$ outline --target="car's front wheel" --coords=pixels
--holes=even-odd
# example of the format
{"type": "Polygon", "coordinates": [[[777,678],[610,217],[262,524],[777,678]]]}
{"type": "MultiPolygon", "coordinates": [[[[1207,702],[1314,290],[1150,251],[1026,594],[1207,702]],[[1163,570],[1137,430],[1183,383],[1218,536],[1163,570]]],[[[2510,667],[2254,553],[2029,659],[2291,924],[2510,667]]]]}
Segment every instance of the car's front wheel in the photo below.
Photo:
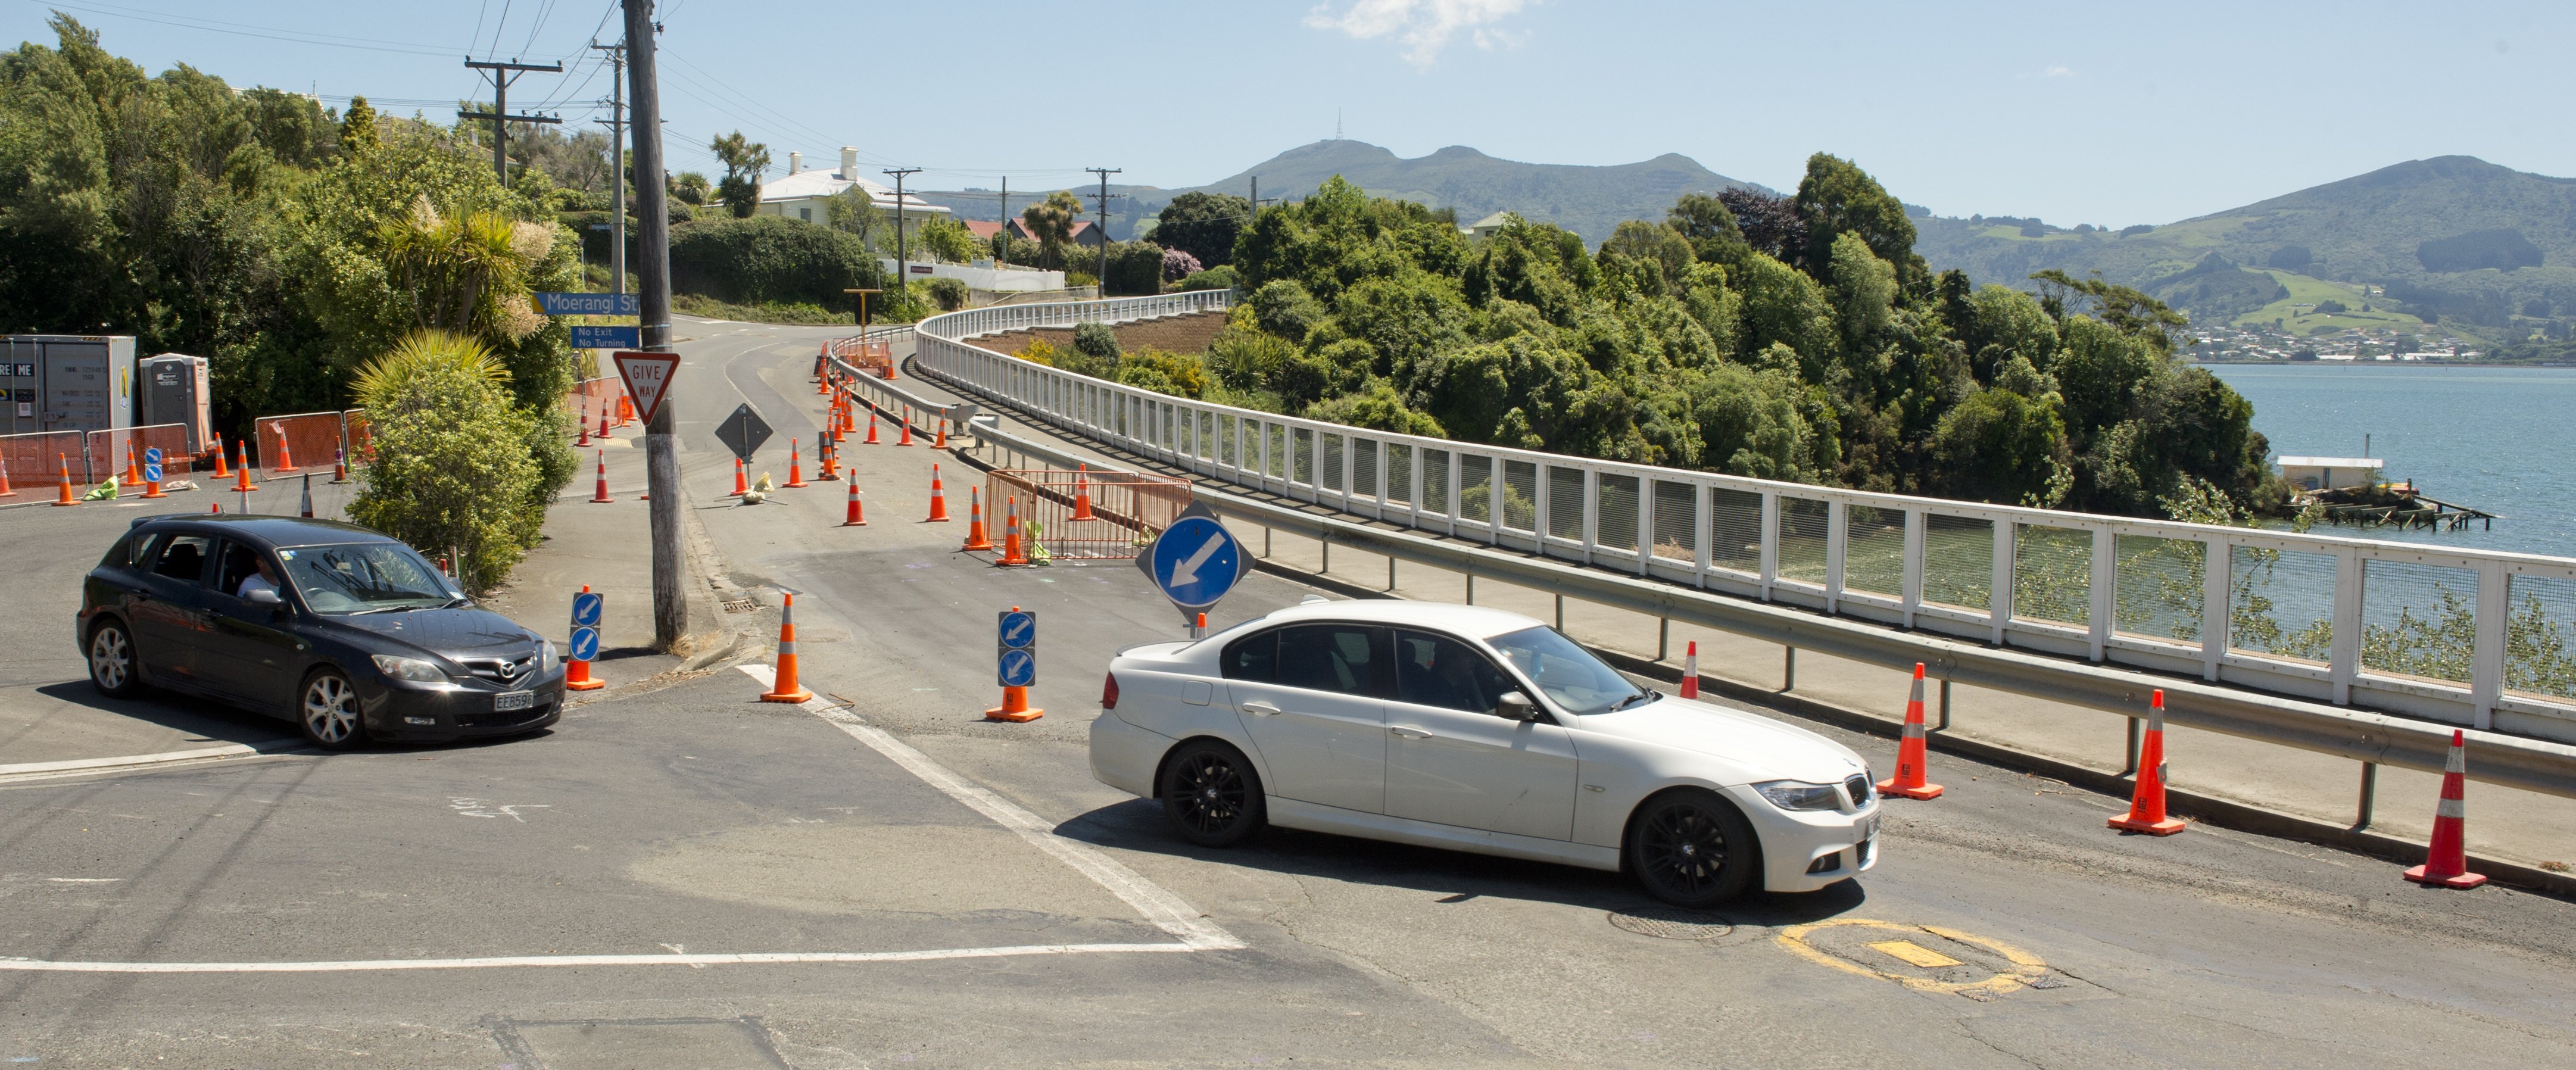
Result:
{"type": "Polygon", "coordinates": [[[1202,847],[1229,847],[1242,843],[1260,830],[1266,820],[1266,804],[1258,776],[1242,753],[1219,741],[1199,740],[1184,744],[1165,765],[1160,792],[1168,821],[1185,840],[1202,847]]]}
{"type": "Polygon", "coordinates": [[[1699,910],[1733,899],[1753,884],[1760,867],[1759,845],[1751,825],[1737,809],[1713,793],[1699,788],[1670,790],[1651,799],[1639,810],[1629,828],[1626,857],[1629,869],[1651,895],[1673,905],[1699,910]]]}
{"type": "Polygon", "coordinates": [[[364,741],[365,730],[360,714],[359,696],[347,677],[335,670],[323,669],[310,676],[302,689],[297,712],[299,723],[307,740],[327,749],[346,749],[364,741]]]}
{"type": "Polygon", "coordinates": [[[106,619],[93,629],[88,646],[89,669],[94,686],[104,695],[114,698],[130,698],[141,691],[138,658],[129,631],[121,621],[106,619]]]}

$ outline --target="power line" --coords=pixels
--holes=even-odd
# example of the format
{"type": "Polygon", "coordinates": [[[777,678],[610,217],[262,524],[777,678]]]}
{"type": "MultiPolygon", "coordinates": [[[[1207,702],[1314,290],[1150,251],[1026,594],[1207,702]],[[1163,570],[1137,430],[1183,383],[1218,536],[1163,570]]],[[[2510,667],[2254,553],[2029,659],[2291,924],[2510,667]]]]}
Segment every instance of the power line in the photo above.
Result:
{"type": "Polygon", "coordinates": [[[224,23],[139,9],[126,9],[105,5],[64,2],[60,0],[26,0],[44,6],[201,31],[303,44],[419,55],[452,56],[456,50],[421,47],[415,44],[310,32],[240,23],[224,23]]]}

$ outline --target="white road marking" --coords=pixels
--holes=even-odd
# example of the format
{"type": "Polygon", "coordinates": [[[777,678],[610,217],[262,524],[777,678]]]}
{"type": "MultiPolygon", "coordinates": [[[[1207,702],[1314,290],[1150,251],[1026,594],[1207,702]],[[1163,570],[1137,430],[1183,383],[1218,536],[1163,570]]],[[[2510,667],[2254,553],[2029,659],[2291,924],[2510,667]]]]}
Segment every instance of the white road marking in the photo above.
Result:
{"type": "Polygon", "coordinates": [[[876,952],[817,952],[627,955],[542,955],[477,958],[269,962],[66,962],[0,957],[0,972],[103,973],[110,974],[316,973],[516,968],[629,966],[892,963],[966,959],[1111,953],[1190,952],[1207,949],[1184,943],[1104,944],[1039,945],[876,952]]]}
{"type": "MultiPolygon", "coordinates": [[[[1153,925],[1179,938],[1192,950],[1236,950],[1248,945],[1205,917],[1183,900],[1091,846],[1056,834],[1047,820],[952,771],[892,735],[817,697],[801,705],[959,802],[975,810],[1088,877],[1141,913],[1153,925]]],[[[747,664],[736,667],[768,687],[775,680],[770,666],[747,664]]]]}
{"type": "Polygon", "coordinates": [[[97,884],[121,882],[123,878],[88,878],[50,877],[45,880],[54,883],[77,884],[97,884]]]}
{"type": "Polygon", "coordinates": [[[112,768],[204,759],[258,753],[254,748],[240,743],[183,751],[89,759],[0,765],[0,776],[112,768]]]}

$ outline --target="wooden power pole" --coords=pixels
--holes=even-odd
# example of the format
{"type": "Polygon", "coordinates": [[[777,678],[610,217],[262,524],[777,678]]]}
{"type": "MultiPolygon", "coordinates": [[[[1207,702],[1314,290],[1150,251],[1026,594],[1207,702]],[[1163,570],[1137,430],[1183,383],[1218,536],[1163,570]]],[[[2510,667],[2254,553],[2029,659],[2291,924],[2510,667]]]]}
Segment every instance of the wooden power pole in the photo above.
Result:
{"type": "Polygon", "coordinates": [[[1124,169],[1087,168],[1084,170],[1097,174],[1100,180],[1100,191],[1098,195],[1097,220],[1098,236],[1100,241],[1097,278],[1097,296],[1104,298],[1108,297],[1106,281],[1109,239],[1106,228],[1107,217],[1106,212],[1112,196],[1107,190],[1107,177],[1112,174],[1121,173],[1124,169]]]}
{"type": "MultiPolygon", "coordinates": [[[[651,352],[671,352],[671,301],[667,196],[655,56],[657,26],[651,19],[652,0],[622,0],[627,54],[637,212],[639,216],[637,263],[642,349],[651,352]]],[[[653,612],[656,650],[670,651],[688,632],[682,536],[683,495],[676,452],[676,381],[665,392],[646,429],[653,612]]]]}
{"type": "Polygon", "coordinates": [[[509,183],[506,153],[506,123],[512,121],[546,124],[560,124],[561,118],[531,115],[511,115],[507,113],[506,92],[509,85],[520,74],[531,71],[561,73],[562,64],[530,65],[516,62],[474,61],[469,56],[463,64],[467,67],[490,72],[487,76],[495,88],[495,107],[490,113],[459,109],[459,117],[469,119],[487,119],[493,123],[495,173],[505,188],[509,183]]]}

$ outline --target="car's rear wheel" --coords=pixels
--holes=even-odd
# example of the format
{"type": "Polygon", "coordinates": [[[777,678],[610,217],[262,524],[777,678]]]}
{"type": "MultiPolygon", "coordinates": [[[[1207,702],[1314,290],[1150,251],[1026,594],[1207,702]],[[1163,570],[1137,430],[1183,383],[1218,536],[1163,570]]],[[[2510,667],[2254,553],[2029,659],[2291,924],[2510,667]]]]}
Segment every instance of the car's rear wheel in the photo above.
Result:
{"type": "Polygon", "coordinates": [[[358,695],[348,678],[335,670],[325,669],[316,672],[307,679],[301,692],[297,711],[299,723],[307,740],[328,749],[345,749],[363,742],[365,735],[358,695]]]}
{"type": "Polygon", "coordinates": [[[88,646],[89,669],[94,686],[104,695],[114,698],[132,697],[141,691],[138,657],[129,632],[121,621],[106,619],[92,629],[88,646]]]}
{"type": "Polygon", "coordinates": [[[1733,805],[1703,789],[1680,789],[1657,795],[1641,807],[1630,825],[1626,852],[1629,869],[1650,894],[1668,903],[1686,908],[1707,908],[1736,897],[1752,885],[1760,867],[1759,845],[1751,825],[1733,805]]]}
{"type": "Polygon", "coordinates": [[[1183,744],[1166,763],[1160,792],[1168,821],[1184,839],[1203,847],[1228,847],[1240,844],[1259,831],[1266,821],[1266,804],[1258,776],[1246,758],[1233,747],[1210,739],[1183,744]]]}

